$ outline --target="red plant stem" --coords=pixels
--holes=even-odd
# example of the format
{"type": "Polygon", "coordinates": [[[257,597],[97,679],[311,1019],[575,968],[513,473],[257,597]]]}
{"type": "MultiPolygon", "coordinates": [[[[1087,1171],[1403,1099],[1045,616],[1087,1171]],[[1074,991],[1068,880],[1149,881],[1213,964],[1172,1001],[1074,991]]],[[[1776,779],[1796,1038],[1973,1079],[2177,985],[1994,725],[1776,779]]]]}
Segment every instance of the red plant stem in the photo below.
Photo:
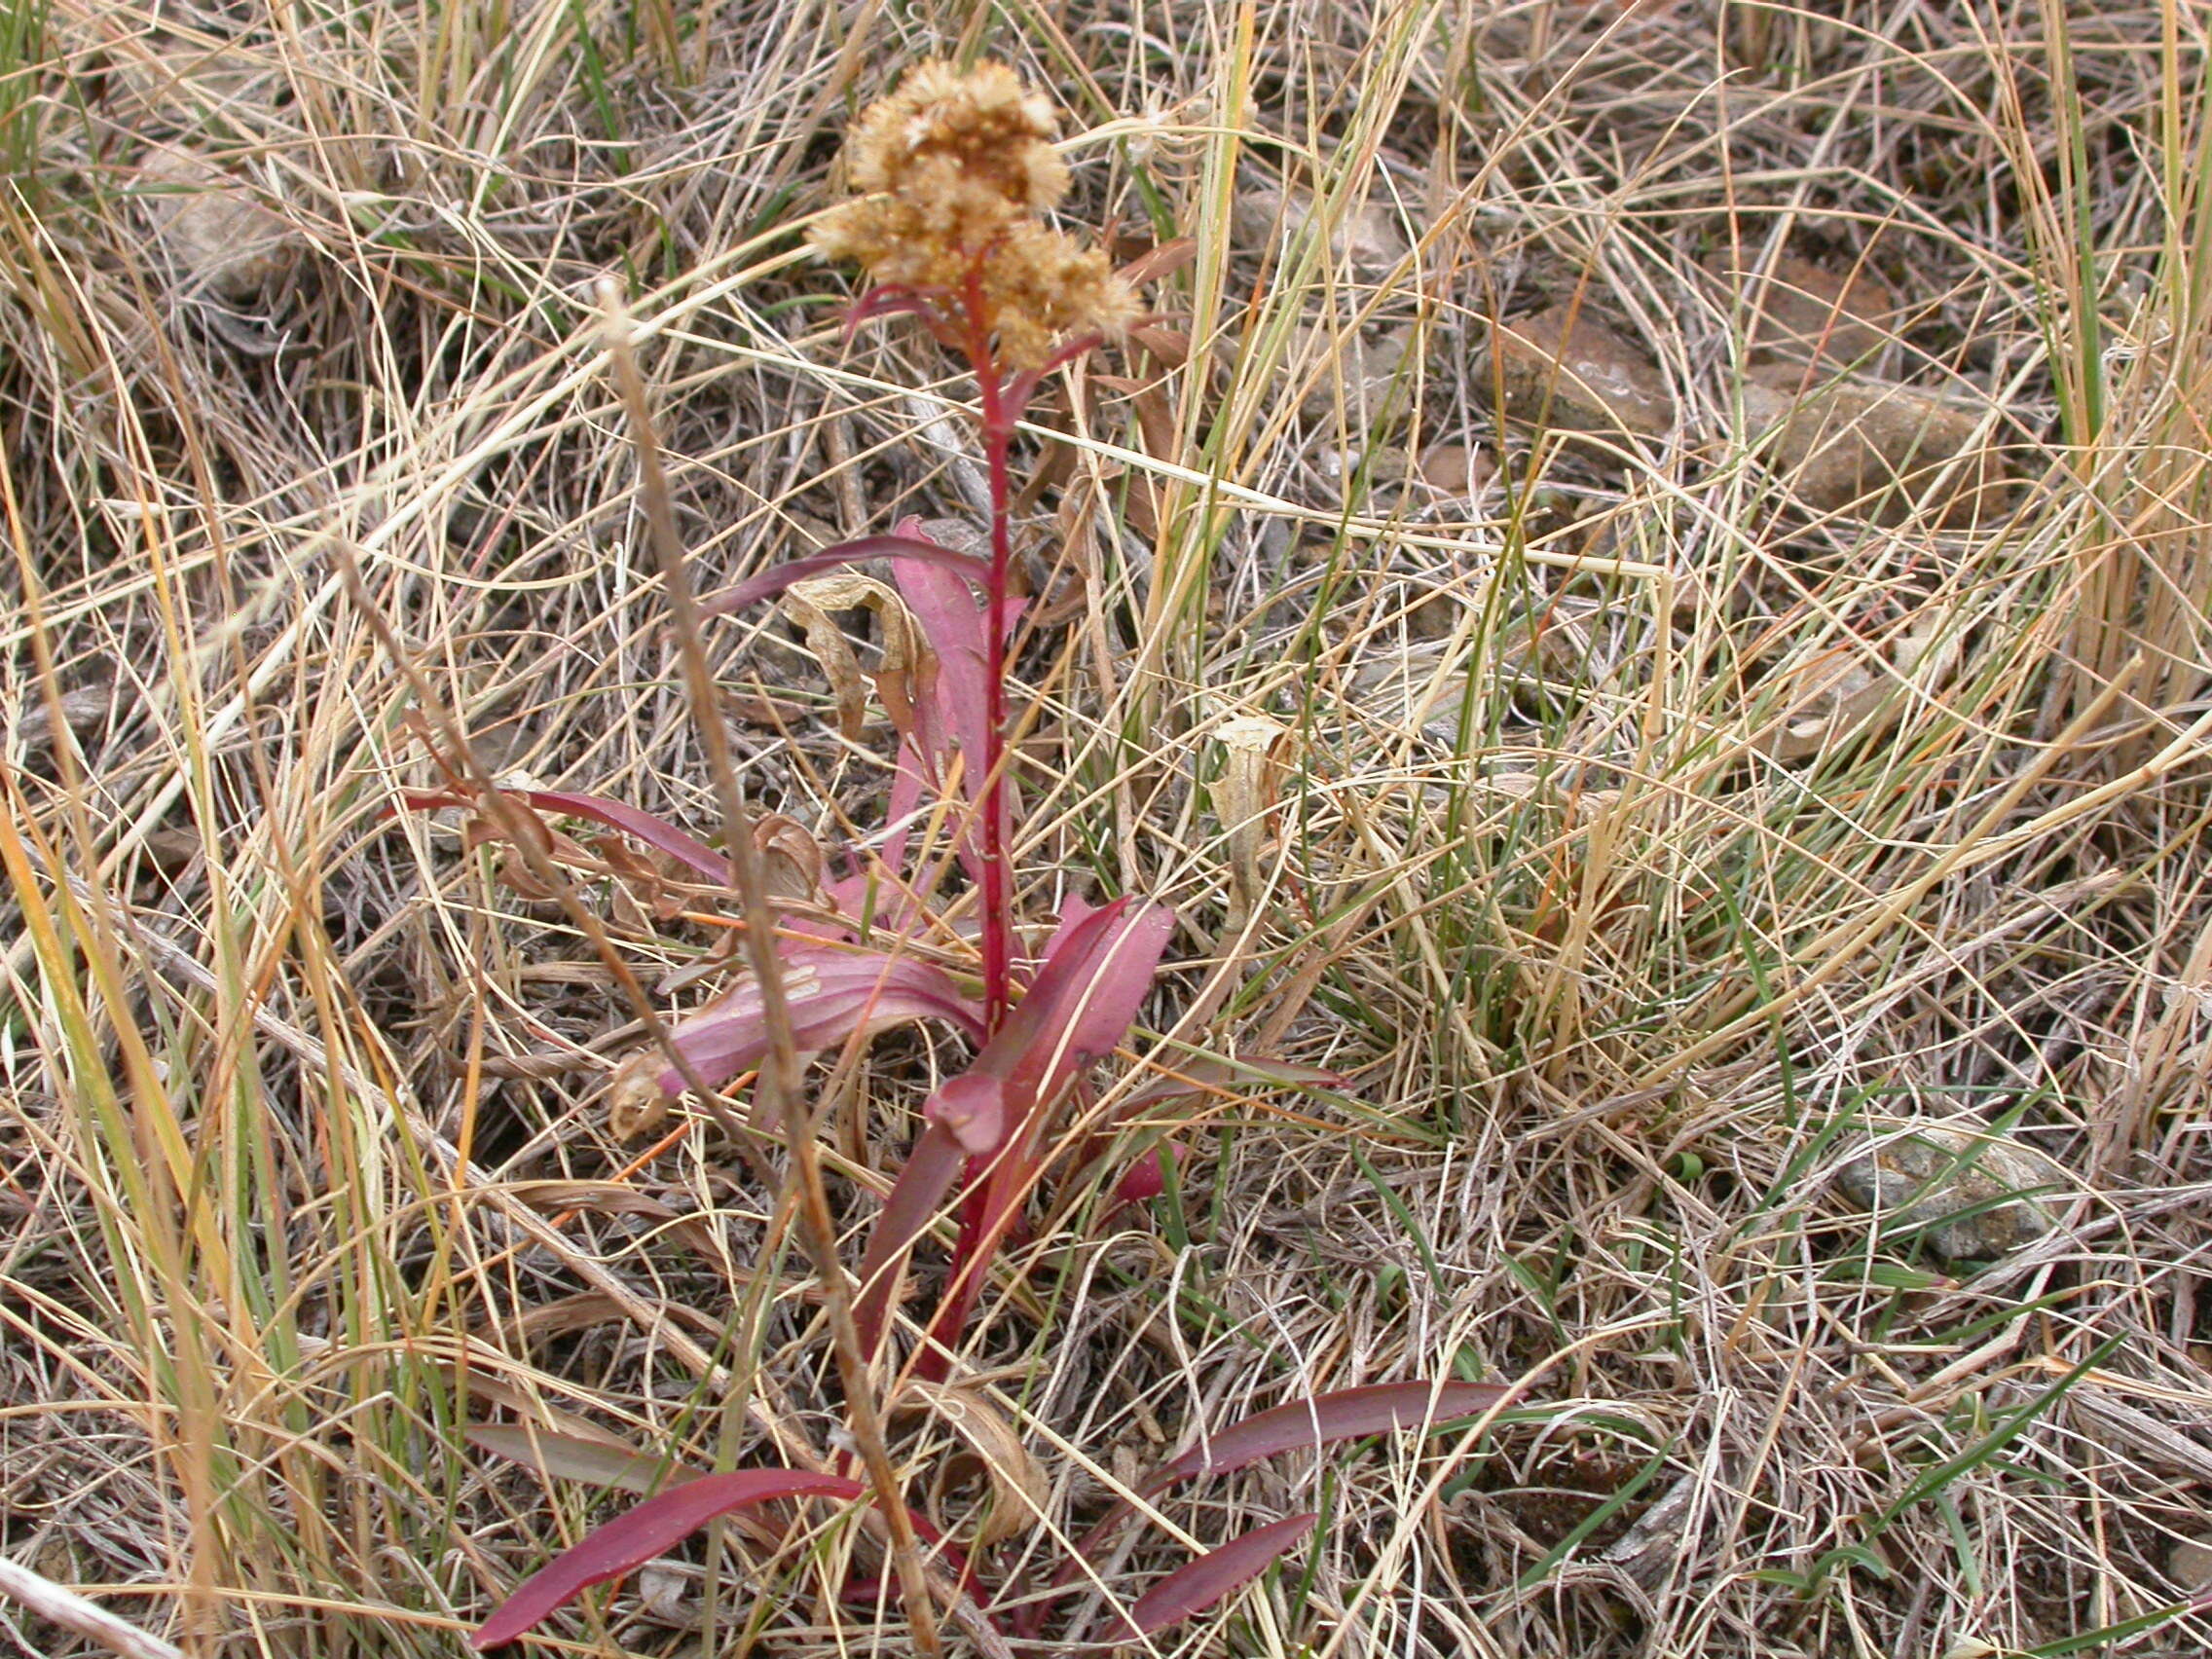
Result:
{"type": "Polygon", "coordinates": [[[942,1382],[949,1369],[949,1351],[966,1326],[980,1296],[987,1263],[1010,1230],[1014,1212],[1028,1192],[1034,1173],[1024,1131],[993,1157],[971,1159],[965,1173],[969,1185],[945,1291],[927,1328],[924,1344],[915,1361],[917,1375],[925,1382],[942,1382]]]}
{"type": "Polygon", "coordinates": [[[986,461],[991,516],[986,628],[986,715],[981,793],[981,934],[986,1037],[999,1030],[1012,1005],[1013,922],[1006,857],[1007,618],[1011,571],[1011,505],[1010,448],[1019,411],[1010,405],[1005,382],[991,345],[988,307],[982,289],[982,264],[979,258],[969,270],[964,297],[966,348],[977,384],[980,406],[980,433],[986,461]]]}

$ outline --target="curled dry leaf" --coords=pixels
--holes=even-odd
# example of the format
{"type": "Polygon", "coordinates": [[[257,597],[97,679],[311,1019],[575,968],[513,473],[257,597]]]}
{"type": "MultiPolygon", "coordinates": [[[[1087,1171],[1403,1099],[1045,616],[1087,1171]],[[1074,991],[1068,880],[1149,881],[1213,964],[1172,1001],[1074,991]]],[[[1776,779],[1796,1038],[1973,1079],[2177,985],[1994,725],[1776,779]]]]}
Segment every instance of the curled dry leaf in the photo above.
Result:
{"type": "Polygon", "coordinates": [[[1954,672],[1961,654],[1960,633],[1948,609],[1930,606],[1883,646],[1874,643],[1841,645],[1784,671],[1784,710],[1752,738],[1751,748],[1781,761],[1811,757],[1840,742],[1879,733],[1897,722],[1911,696],[1932,696],[1954,672]]]}
{"type": "Polygon", "coordinates": [[[621,1142],[640,1139],[653,1132],[666,1118],[671,1097],[660,1088],[658,1077],[662,1058],[656,1051],[642,1051],[616,1070],[610,1083],[608,1097],[608,1128],[610,1135],[621,1142]]]}
{"type": "Polygon", "coordinates": [[[525,1424],[473,1424],[465,1431],[468,1440],[479,1448],[527,1466],[547,1480],[566,1479],[642,1495],[705,1477],[707,1471],[645,1454],[612,1437],[589,1437],[525,1424]]]}
{"type": "Polygon", "coordinates": [[[969,1548],[983,1548],[1031,1530],[1044,1515],[1051,1496],[1051,1484],[1042,1466],[1025,1446],[1006,1414],[974,1387],[916,1380],[908,1382],[898,1397],[902,1410],[925,1410],[965,1446],[965,1456],[940,1461],[933,1478],[937,1518],[952,1533],[941,1494],[973,1474],[980,1474],[987,1483],[989,1500],[978,1515],[969,1548]]]}
{"type": "Polygon", "coordinates": [[[866,608],[877,614],[882,632],[882,662],[872,680],[873,687],[903,731],[910,718],[913,679],[922,667],[924,647],[912,613],[889,585],[872,577],[847,571],[795,581],[779,596],[782,608],[804,631],[808,645],[829,679],[837,703],[840,729],[847,738],[857,738],[862,730],[871,680],[862,669],[853,648],[830,612],[866,608]]]}

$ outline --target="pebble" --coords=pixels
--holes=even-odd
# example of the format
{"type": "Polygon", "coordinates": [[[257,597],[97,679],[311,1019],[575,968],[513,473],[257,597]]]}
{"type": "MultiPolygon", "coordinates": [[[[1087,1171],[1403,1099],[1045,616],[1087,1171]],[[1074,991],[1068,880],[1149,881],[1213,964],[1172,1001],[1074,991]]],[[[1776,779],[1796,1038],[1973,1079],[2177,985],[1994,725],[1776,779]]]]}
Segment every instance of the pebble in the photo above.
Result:
{"type": "Polygon", "coordinates": [[[155,152],[138,168],[137,187],[163,245],[174,263],[186,288],[235,304],[252,301],[296,265],[306,243],[297,231],[233,176],[199,158],[178,152],[155,152]]]}
{"type": "Polygon", "coordinates": [[[1499,325],[1493,333],[1489,361],[1478,372],[1477,389],[1502,396],[1503,413],[1514,420],[1550,428],[1596,434],[1660,437],[1674,425],[1675,406],[1665,381],[1652,360],[1586,310],[1564,304],[1499,325]]]}
{"type": "Polygon", "coordinates": [[[1947,1260],[1996,1260],[2049,1234],[2056,1221],[2045,1194],[2069,1192],[2076,1183],[2057,1162],[1992,1130],[1978,1134],[1942,1125],[1926,1125],[1907,1135],[1884,1134],[1839,1169],[1836,1184],[1858,1206],[1877,1213],[1886,1234],[1895,1237],[1914,1228],[1926,1227],[1925,1241],[1933,1254],[1947,1260]]]}
{"type": "MultiPolygon", "coordinates": [[[[1409,252],[1409,245],[1393,215],[1380,203],[1365,203],[1344,213],[1329,232],[1329,252],[1338,263],[1347,265],[1354,275],[1373,279],[1387,276],[1409,252]]],[[[1286,245],[1313,219],[1316,209],[1313,193],[1302,187],[1265,186],[1239,194],[1232,212],[1232,234],[1236,245],[1251,250],[1265,248],[1279,235],[1286,245]]]]}
{"type": "Polygon", "coordinates": [[[1838,273],[1797,255],[1782,254],[1765,264],[1762,276],[1756,256],[1748,250],[1739,257],[1718,251],[1706,259],[1704,267],[1740,300],[1752,360],[1823,361],[1838,368],[1866,366],[1894,339],[1900,308],[1880,277],[1864,266],[1852,273],[1838,273]]]}
{"type": "Polygon", "coordinates": [[[1884,525],[1897,525],[1923,511],[1946,525],[1971,524],[2003,511],[2011,499],[2004,458],[1980,438],[1987,408],[1868,377],[1822,382],[1795,365],[1753,367],[1742,389],[1745,433],[1803,505],[1823,513],[1852,510],[1884,525]]]}

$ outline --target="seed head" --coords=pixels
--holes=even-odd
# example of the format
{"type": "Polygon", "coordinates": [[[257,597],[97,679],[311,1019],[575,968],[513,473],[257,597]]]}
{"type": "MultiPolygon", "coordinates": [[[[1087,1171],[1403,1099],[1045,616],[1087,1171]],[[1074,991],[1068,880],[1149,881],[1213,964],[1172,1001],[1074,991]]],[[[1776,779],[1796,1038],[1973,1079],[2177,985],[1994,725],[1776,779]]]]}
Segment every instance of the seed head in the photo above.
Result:
{"type": "Polygon", "coordinates": [[[1068,187],[1068,171],[1051,143],[1056,126],[1050,103],[1004,64],[985,62],[966,71],[933,60],[908,73],[897,92],[865,111],[848,141],[846,166],[850,183],[863,195],[823,216],[813,234],[814,246],[827,257],[862,263],[877,282],[963,297],[972,275],[979,278],[988,328],[997,333],[999,356],[1010,366],[1031,366],[1046,359],[1055,336],[1073,330],[1116,331],[1135,318],[1136,298],[1098,252],[1040,224],[1034,215],[1059,202],[1068,187]]]}

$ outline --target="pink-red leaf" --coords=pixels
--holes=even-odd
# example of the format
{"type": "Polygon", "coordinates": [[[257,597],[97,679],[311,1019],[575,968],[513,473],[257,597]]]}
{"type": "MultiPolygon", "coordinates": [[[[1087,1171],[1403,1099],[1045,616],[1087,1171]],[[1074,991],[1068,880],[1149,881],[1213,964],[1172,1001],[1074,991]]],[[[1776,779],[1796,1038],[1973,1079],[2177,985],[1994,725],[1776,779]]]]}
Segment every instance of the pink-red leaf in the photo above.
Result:
{"type": "Polygon", "coordinates": [[[839,1476],[784,1469],[740,1470],[689,1482],[644,1502],[599,1528],[521,1584],[471,1638],[471,1646],[481,1651],[511,1641],[591,1586],[626,1574],[661,1555],[710,1522],[736,1509],[792,1496],[820,1495],[854,1500],[863,1494],[861,1484],[839,1476]]]}
{"type": "Polygon", "coordinates": [[[988,585],[989,564],[985,561],[911,535],[884,535],[858,538],[772,567],[703,602],[702,610],[711,615],[738,609],[781,593],[794,583],[869,559],[895,557],[903,561],[917,561],[952,571],[978,585],[988,585]]]}
{"type": "Polygon", "coordinates": [[[1070,1085],[1081,1066],[1121,1043],[1151,986],[1173,924],[1173,913],[1160,905],[1133,906],[1125,897],[1059,928],[1038,976],[1014,1011],[970,1066],[969,1074],[998,1078],[1005,1086],[1000,1141],[972,1156],[971,1170],[988,1177],[972,1190],[953,1258],[950,1287],[931,1325],[931,1335],[947,1346],[965,1323],[982,1288],[981,1266],[1012,1224],[1035,1174],[1035,1148],[1046,1113],[1070,1085]]]}
{"type": "Polygon", "coordinates": [[[1007,1089],[1000,1079],[983,1074],[966,1073],[947,1080],[925,1103],[924,1114],[931,1122],[942,1124],[971,1156],[984,1156],[1003,1142],[1008,1113],[1007,1089]]]}
{"type": "Polygon", "coordinates": [[[977,1058],[972,1070],[1004,1077],[1017,1117],[1056,1097],[1083,1064],[1112,1051],[1124,1040],[1153,983],[1174,922],[1173,912],[1158,904],[1135,906],[1124,897],[1087,914],[1055,935],[1039,974],[1003,1027],[977,1058]]]}
{"type": "MultiPolygon", "coordinates": [[[[960,792],[973,803],[982,800],[992,706],[988,665],[988,623],[984,605],[940,564],[894,557],[893,577],[935,655],[935,672],[913,700],[914,725],[901,769],[915,768],[943,793],[958,767],[960,792]]],[[[956,845],[971,877],[980,880],[980,825],[971,825],[956,845]]],[[[1018,817],[1017,788],[1010,776],[1001,792],[1001,842],[1006,843],[1018,817]]],[[[1002,608],[1001,625],[1010,635],[1022,602],[1009,600],[1002,608]]],[[[917,518],[901,522],[898,533],[929,545],[917,518]]]]}
{"type": "MultiPolygon", "coordinates": [[[[982,1022],[977,1007],[942,971],[913,958],[826,944],[795,942],[784,946],[785,991],[794,1044],[800,1051],[823,1049],[918,1018],[941,1017],[979,1038],[982,1022]]],[[[770,1045],[767,1019],[757,983],[748,979],[713,1006],[680,1022],[671,1033],[674,1046],[703,1082],[714,1086],[758,1063],[770,1045]]],[[[664,1094],[674,1097],[685,1085],[683,1073],[672,1064],[659,1069],[655,1081],[664,1094]]]]}
{"type": "Polygon", "coordinates": [[[1441,1424],[1485,1414],[1499,1405],[1512,1390],[1494,1383],[1412,1382],[1359,1386],[1287,1403],[1242,1419],[1198,1443],[1157,1470],[1140,1489],[1150,1493],[1198,1475],[1235,1471],[1274,1455],[1407,1428],[1430,1431],[1441,1424]]]}
{"type": "MultiPolygon", "coordinates": [[[[658,816],[611,799],[579,793],[537,790],[500,791],[535,810],[587,819],[630,835],[682,864],[711,882],[727,883],[730,866],[722,855],[658,816]]],[[[482,810],[477,799],[456,791],[407,792],[404,796],[410,806],[424,810],[452,806],[482,810]]]]}
{"type": "Polygon", "coordinates": [[[1147,1151],[1119,1177],[1111,1191],[1108,1213],[1128,1205],[1147,1202],[1164,1193],[1166,1184],[1166,1171],[1176,1155],[1172,1143],[1164,1143],[1147,1151]]]}
{"type": "Polygon", "coordinates": [[[1108,1640],[1122,1641],[1137,1641],[1209,1608],[1254,1579],[1309,1534],[1318,1517],[1309,1511],[1254,1529],[1162,1577],[1138,1599],[1107,1633],[1108,1640]]]}
{"type": "Polygon", "coordinates": [[[966,1158],[950,1129],[940,1124],[929,1123],[901,1170],[873,1227],[859,1272],[861,1288],[855,1303],[855,1319],[864,1352],[872,1355],[879,1344],[903,1257],[927,1227],[960,1173],[966,1158]]]}

